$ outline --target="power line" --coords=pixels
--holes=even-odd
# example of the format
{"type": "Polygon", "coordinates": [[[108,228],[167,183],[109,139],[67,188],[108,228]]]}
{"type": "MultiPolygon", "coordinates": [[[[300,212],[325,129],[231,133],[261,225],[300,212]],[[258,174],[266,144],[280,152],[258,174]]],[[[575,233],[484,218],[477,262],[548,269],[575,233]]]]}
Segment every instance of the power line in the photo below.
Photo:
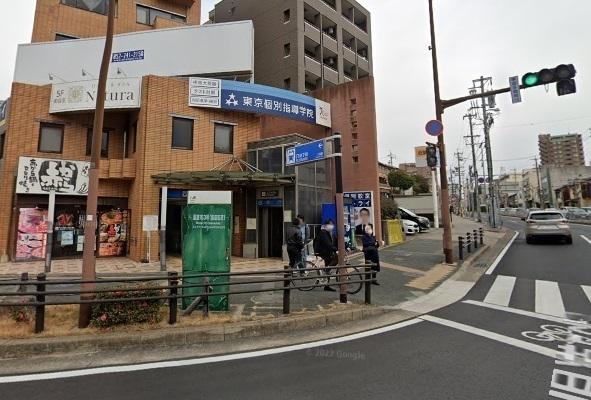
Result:
{"type": "Polygon", "coordinates": [[[557,120],[553,120],[541,122],[531,123],[518,124],[510,125],[500,125],[502,126],[495,125],[496,130],[497,129],[501,129],[518,127],[533,126],[549,124],[563,122],[579,120],[587,119],[591,119],[591,116],[583,116],[585,117],[570,118],[557,120]]]}

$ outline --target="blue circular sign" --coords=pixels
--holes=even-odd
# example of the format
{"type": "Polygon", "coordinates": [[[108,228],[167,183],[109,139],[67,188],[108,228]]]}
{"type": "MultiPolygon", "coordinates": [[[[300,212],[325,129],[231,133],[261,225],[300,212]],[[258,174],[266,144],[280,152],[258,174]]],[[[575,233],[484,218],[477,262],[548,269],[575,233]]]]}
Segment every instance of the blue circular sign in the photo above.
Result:
{"type": "Polygon", "coordinates": [[[426,124],[425,129],[428,134],[432,136],[438,136],[442,134],[443,132],[443,125],[440,121],[436,120],[431,120],[426,124]]]}

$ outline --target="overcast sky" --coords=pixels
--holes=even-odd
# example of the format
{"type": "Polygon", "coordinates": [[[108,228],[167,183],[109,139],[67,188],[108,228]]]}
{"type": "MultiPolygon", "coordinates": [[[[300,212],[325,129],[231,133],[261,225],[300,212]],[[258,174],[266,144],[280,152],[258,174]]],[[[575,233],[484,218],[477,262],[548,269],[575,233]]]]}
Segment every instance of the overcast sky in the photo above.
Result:
{"type": "MultiPolygon", "coordinates": [[[[503,167],[508,172],[533,165],[531,160],[537,153],[537,134],[542,133],[560,134],[579,133],[584,134],[587,163],[591,162],[591,36],[588,19],[591,14],[591,0],[434,0],[442,97],[451,98],[466,95],[473,78],[492,76],[495,89],[508,86],[508,77],[564,63],[573,63],[577,69],[577,94],[558,98],[553,84],[548,91],[539,87],[522,92],[523,103],[513,105],[508,94],[497,96],[497,104],[501,111],[491,132],[496,173],[503,167]]],[[[374,71],[377,95],[380,160],[388,162],[387,154],[391,152],[396,156],[395,163],[414,161],[414,147],[430,139],[424,132],[425,123],[434,117],[432,74],[429,46],[428,0],[359,0],[372,14],[374,71]]],[[[9,97],[17,43],[30,42],[35,0],[0,1],[0,15],[4,16],[0,29],[0,47],[3,61],[0,65],[0,98],[9,97]]],[[[467,159],[470,154],[462,138],[468,134],[468,125],[462,118],[469,105],[463,104],[447,110],[444,119],[448,158],[459,149],[467,159]]],[[[214,0],[203,0],[203,18],[213,8],[214,0]]]]}

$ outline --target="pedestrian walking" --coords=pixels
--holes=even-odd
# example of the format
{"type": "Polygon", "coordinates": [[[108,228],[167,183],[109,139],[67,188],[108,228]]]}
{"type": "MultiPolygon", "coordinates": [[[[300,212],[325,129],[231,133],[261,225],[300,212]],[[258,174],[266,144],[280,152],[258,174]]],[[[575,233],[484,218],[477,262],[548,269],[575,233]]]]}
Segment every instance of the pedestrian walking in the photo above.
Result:
{"type": "MultiPolygon", "coordinates": [[[[334,222],[329,219],[322,226],[320,232],[314,241],[314,252],[324,260],[325,267],[334,266],[338,265],[337,250],[333,234],[334,228],[334,222]]],[[[327,291],[336,291],[328,285],[328,279],[327,284],[323,289],[327,291]]],[[[330,275],[332,269],[325,269],[325,274],[330,275]]]]}
{"type": "Polygon", "coordinates": [[[291,269],[299,269],[303,267],[302,258],[302,251],[304,247],[304,243],[301,232],[300,227],[300,220],[296,217],[292,222],[291,226],[287,228],[286,237],[286,244],[289,260],[289,265],[291,269]]]}
{"type": "Polygon", "coordinates": [[[309,225],[305,223],[305,217],[301,214],[300,213],[297,217],[300,222],[299,226],[302,237],[304,243],[304,247],[302,250],[302,261],[304,265],[306,264],[308,253],[308,244],[311,242],[309,225]]]}
{"type": "Polygon", "coordinates": [[[379,251],[378,253],[379,244],[374,234],[372,224],[368,224],[365,228],[365,232],[362,239],[363,247],[363,251],[366,263],[368,262],[372,263],[372,277],[373,279],[372,284],[379,285],[377,278],[377,274],[380,270],[379,251]]]}

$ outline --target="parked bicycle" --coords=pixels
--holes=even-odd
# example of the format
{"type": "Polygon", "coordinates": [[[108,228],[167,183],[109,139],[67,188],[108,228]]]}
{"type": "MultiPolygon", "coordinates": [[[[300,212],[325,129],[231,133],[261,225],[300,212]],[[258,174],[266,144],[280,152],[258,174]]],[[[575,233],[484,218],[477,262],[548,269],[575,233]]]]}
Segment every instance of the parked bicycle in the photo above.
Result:
{"type": "MultiPolygon", "coordinates": [[[[307,258],[305,266],[306,270],[299,273],[295,272],[292,280],[292,284],[302,291],[310,291],[317,287],[329,286],[338,291],[340,286],[338,280],[338,276],[331,275],[324,265],[322,258],[317,254],[307,258]],[[335,278],[331,281],[331,277],[335,278]]],[[[363,285],[361,281],[363,278],[362,272],[357,266],[350,266],[344,269],[344,274],[346,277],[346,290],[348,294],[356,294],[362,289],[363,285]]],[[[348,260],[349,252],[345,253],[345,265],[349,264],[348,260]]]]}

